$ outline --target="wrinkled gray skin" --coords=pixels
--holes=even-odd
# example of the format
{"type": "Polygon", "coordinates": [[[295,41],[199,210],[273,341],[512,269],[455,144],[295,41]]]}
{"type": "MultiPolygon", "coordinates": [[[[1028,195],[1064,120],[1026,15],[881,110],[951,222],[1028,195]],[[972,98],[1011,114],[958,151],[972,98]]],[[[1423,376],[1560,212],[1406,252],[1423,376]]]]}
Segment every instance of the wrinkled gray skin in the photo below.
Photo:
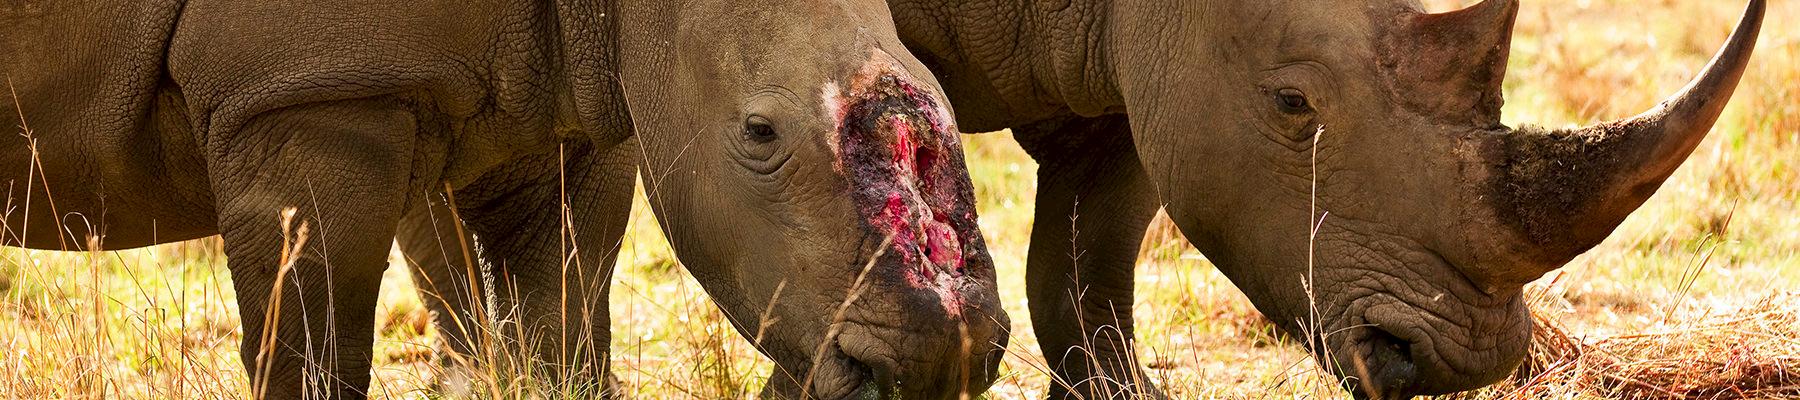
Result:
{"type": "MultiPolygon", "coordinates": [[[[737,325],[779,363],[768,394],[786,398],[894,394],[932,399],[990,384],[1008,320],[995,304],[991,265],[969,213],[946,218],[957,236],[958,273],[916,288],[896,246],[871,263],[884,234],[849,194],[905,187],[846,178],[836,144],[851,132],[836,111],[859,104],[886,122],[932,114],[949,120],[935,81],[898,43],[886,6],[875,0],[410,3],[386,1],[323,3],[244,1],[29,1],[0,4],[0,70],[18,96],[0,99],[0,109],[22,113],[43,165],[33,168],[29,142],[8,129],[0,161],[20,207],[6,215],[10,244],[42,249],[84,249],[88,235],[100,235],[105,249],[130,248],[221,234],[244,326],[243,360],[267,398],[362,397],[368,385],[374,306],[390,243],[398,235],[443,319],[454,347],[470,350],[469,328],[499,331],[502,350],[536,343],[536,364],[582,397],[607,390],[607,280],[626,217],[635,165],[645,164],[656,209],[681,258],[737,325]],[[275,328],[264,323],[285,241],[278,212],[292,206],[310,231],[284,286],[275,328]],[[915,88],[904,101],[874,91],[850,101],[831,96],[860,82],[915,88]],[[839,310],[865,265],[870,266],[857,301],[839,310]],[[264,355],[259,339],[269,330],[277,343],[264,355]],[[469,297],[497,300],[478,313],[469,297]],[[471,276],[486,274],[494,284],[469,286],[471,276]]],[[[953,126],[937,125],[934,151],[956,155],[934,164],[934,207],[973,210],[953,126]]],[[[857,125],[861,158],[885,158],[900,131],[895,124],[857,125]]]]}
{"type": "Polygon", "coordinates": [[[1131,358],[1132,267],[1145,226],[1162,205],[1184,234],[1271,319],[1302,342],[1360,398],[1400,398],[1465,390],[1490,384],[1515,370],[1527,347],[1532,326],[1521,298],[1521,286],[1599,243],[1679,166],[1714,123],[1746,65],[1763,17],[1763,1],[1753,0],[1741,26],[1702,77],[1657,109],[1630,119],[1577,130],[1512,129],[1500,123],[1501,89],[1516,1],[1490,0],[1464,10],[1428,15],[1417,0],[1062,0],[889,0],[903,42],[942,79],[965,130],[1009,129],[1041,166],[1027,277],[1033,327],[1057,377],[1050,397],[1162,396],[1131,358]]]}

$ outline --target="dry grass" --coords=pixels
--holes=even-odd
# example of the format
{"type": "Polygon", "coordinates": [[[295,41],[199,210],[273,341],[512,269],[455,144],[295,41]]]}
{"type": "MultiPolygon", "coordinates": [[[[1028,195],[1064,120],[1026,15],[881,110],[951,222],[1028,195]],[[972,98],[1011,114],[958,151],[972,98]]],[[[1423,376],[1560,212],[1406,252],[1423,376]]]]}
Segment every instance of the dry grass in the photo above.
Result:
{"type": "MultiPolygon", "coordinates": [[[[1675,177],[1605,243],[1529,289],[1539,316],[1538,349],[1520,376],[1497,386],[1449,399],[1612,398],[1800,398],[1800,292],[1800,132],[1800,31],[1800,2],[1776,1],[1772,5],[1756,60],[1720,125],[1675,177]]],[[[0,262],[0,398],[241,398],[251,391],[238,355],[238,314],[216,238],[128,251],[64,253],[3,249],[0,262]]],[[[1524,1],[1507,89],[1509,123],[1579,124],[1634,114],[1681,86],[1702,65],[1736,20],[1743,1],[1669,0],[1524,1]]],[[[1343,396],[1298,345],[1277,332],[1164,218],[1146,236],[1136,282],[1139,357],[1149,368],[1150,378],[1180,398],[1335,398],[1343,396]]],[[[612,290],[613,366],[625,391],[646,398],[752,398],[773,367],[733,330],[673,258],[639,196],[612,290]]],[[[1000,379],[986,398],[1037,399],[1049,384],[1024,304],[1023,270],[1036,168],[1005,133],[967,136],[984,232],[999,268],[1001,295],[1016,322],[1000,379]]],[[[452,373],[471,375],[476,397],[507,398],[556,390],[531,387],[532,379],[514,368],[470,367],[471,371],[444,371],[440,336],[397,255],[385,281],[378,313],[375,394],[380,397],[427,398],[444,394],[431,384],[452,373]]],[[[1427,3],[1440,11],[1459,1],[1435,0],[1427,3]]],[[[24,188],[14,187],[9,199],[19,201],[24,188]]]]}
{"type": "Polygon", "coordinates": [[[1771,295],[1751,304],[1678,324],[1659,324],[1639,333],[1591,337],[1572,335],[1559,321],[1540,312],[1533,354],[1513,380],[1490,389],[1488,398],[1540,398],[1561,393],[1580,393],[1611,398],[1656,399],[1800,398],[1800,294],[1771,295]]]}

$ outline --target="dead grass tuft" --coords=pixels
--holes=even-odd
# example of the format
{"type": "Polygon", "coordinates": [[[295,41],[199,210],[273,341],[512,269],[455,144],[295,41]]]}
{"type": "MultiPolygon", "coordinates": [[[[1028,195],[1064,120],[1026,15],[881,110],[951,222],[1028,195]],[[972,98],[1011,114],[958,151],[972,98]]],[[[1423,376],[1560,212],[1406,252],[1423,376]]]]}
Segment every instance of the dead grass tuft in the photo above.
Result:
{"type": "Polygon", "coordinates": [[[1673,325],[1657,325],[1640,333],[1588,336],[1569,329],[1542,306],[1534,313],[1537,324],[1530,356],[1510,380],[1483,393],[1448,397],[1452,399],[1526,399],[1577,394],[1605,398],[1654,400],[1673,399],[1800,399],[1800,293],[1785,293],[1766,297],[1742,308],[1720,312],[1711,309],[1691,310],[1689,318],[1673,325]]]}

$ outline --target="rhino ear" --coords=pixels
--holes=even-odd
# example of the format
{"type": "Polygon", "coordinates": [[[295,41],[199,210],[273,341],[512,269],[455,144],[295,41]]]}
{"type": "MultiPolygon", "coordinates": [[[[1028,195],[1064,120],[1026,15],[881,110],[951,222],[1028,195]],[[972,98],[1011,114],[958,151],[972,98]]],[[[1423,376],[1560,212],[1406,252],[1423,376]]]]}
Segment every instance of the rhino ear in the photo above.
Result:
{"type": "Polygon", "coordinates": [[[1387,32],[1384,58],[1393,78],[1395,95],[1416,111],[1441,118],[1447,123],[1468,124],[1481,128],[1498,127],[1502,100],[1501,87],[1509,54],[1511,35],[1518,9],[1517,0],[1485,0],[1465,9],[1443,13],[1425,13],[1414,10],[1401,12],[1391,30],[1387,32]]]}

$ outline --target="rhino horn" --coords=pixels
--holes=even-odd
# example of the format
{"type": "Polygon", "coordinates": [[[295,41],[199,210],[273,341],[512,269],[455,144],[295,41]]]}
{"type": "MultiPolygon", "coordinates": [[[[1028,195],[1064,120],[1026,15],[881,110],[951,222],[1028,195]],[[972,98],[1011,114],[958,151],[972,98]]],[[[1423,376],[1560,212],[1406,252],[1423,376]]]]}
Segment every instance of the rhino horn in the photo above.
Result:
{"type": "Polygon", "coordinates": [[[1501,137],[1506,154],[1496,195],[1511,204],[1513,221],[1536,246],[1544,268],[1528,272],[1534,275],[1547,272],[1604,240],[1631,212],[1644,203],[1696,148],[1720,116],[1744,73],[1756,43],[1764,15],[1765,0],[1751,0],[1739,26],[1701,74],[1678,92],[1649,111],[1630,118],[1587,127],[1553,130],[1525,126],[1501,137]]]}
{"type": "Polygon", "coordinates": [[[1442,13],[1428,13],[1412,10],[1400,13],[1397,30],[1388,35],[1388,48],[1384,53],[1400,87],[1394,87],[1397,97],[1405,100],[1408,106],[1421,114],[1439,117],[1447,124],[1498,127],[1502,100],[1501,88],[1509,55],[1511,35],[1519,7],[1517,0],[1485,0],[1465,9],[1442,13]]]}

